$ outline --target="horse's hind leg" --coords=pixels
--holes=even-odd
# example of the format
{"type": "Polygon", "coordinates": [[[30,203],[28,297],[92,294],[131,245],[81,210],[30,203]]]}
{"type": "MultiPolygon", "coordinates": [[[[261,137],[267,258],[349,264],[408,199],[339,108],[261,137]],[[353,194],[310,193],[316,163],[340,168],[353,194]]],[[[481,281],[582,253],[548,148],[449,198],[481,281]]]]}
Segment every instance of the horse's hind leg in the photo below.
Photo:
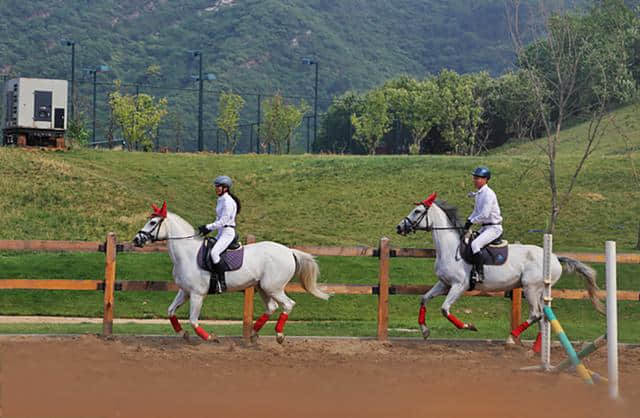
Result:
{"type": "Polygon", "coordinates": [[[452,323],[459,329],[463,329],[473,331],[477,331],[477,328],[471,323],[464,323],[452,314],[450,313],[450,309],[453,304],[461,297],[466,289],[466,286],[463,284],[456,284],[451,287],[445,300],[441,308],[441,311],[444,317],[448,319],[452,323]]]}
{"type": "MultiPolygon", "coordinates": [[[[521,345],[520,336],[522,333],[532,325],[538,322],[542,319],[541,300],[541,292],[539,288],[525,285],[523,291],[528,302],[529,306],[529,315],[526,321],[521,324],[511,332],[506,341],[507,346],[516,344],[521,345]]],[[[541,333],[539,332],[536,340],[536,344],[534,344],[534,351],[539,352],[540,348],[540,343],[541,333]]]]}
{"type": "Polygon", "coordinates": [[[278,321],[275,328],[276,334],[277,342],[281,344],[284,342],[284,326],[292,310],[296,303],[286,295],[283,290],[280,291],[270,296],[276,301],[276,302],[282,306],[283,310],[279,317],[278,321]]]}
{"type": "Polygon", "coordinates": [[[183,289],[179,289],[173,301],[168,309],[168,316],[174,331],[186,339],[188,336],[187,332],[183,330],[175,314],[176,310],[184,304],[186,300],[186,293],[183,289]]]}
{"type": "Polygon", "coordinates": [[[429,337],[430,333],[429,327],[426,324],[426,304],[432,299],[437,296],[444,294],[448,291],[448,286],[439,280],[429,291],[422,296],[422,298],[419,313],[418,322],[422,333],[425,340],[429,337]]]}
{"type": "Polygon", "coordinates": [[[196,334],[206,341],[210,341],[219,342],[218,338],[213,334],[207,333],[204,329],[199,326],[199,316],[204,298],[204,295],[197,294],[192,292],[190,296],[190,322],[196,334]]]}
{"type": "Polygon", "coordinates": [[[276,300],[266,294],[266,293],[262,288],[258,288],[258,292],[262,298],[265,305],[265,311],[261,317],[257,319],[253,326],[251,337],[251,341],[254,342],[257,340],[258,334],[261,329],[269,319],[271,315],[275,312],[278,307],[276,300]]]}

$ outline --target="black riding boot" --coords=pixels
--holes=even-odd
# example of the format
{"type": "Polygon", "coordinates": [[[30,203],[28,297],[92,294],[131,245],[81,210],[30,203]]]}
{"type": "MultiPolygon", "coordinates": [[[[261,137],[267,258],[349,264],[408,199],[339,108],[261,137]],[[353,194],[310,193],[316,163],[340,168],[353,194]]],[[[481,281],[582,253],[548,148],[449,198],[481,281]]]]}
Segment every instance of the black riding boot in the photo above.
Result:
{"type": "Polygon", "coordinates": [[[484,278],[484,265],[482,256],[481,252],[477,252],[479,253],[473,254],[474,269],[473,270],[472,279],[477,283],[483,282],[484,278]]]}
{"type": "Polygon", "coordinates": [[[226,288],[225,272],[221,262],[213,265],[215,272],[211,276],[211,278],[209,290],[208,294],[220,294],[226,291],[227,286],[226,288]]]}

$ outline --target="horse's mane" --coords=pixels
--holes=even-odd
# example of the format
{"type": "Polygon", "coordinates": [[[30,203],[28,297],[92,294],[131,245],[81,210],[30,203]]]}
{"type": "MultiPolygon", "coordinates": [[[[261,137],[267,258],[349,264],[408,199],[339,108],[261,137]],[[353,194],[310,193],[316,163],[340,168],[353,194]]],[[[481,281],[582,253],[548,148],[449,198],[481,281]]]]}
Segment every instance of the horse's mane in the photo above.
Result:
{"type": "Polygon", "coordinates": [[[444,211],[447,217],[453,226],[457,227],[462,228],[464,225],[459,218],[458,214],[458,210],[456,206],[450,204],[444,200],[436,199],[435,203],[438,207],[444,211]]]}
{"type": "Polygon", "coordinates": [[[173,219],[176,224],[184,229],[186,233],[195,233],[195,230],[191,224],[178,215],[172,212],[168,212],[168,215],[172,216],[173,219]]]}

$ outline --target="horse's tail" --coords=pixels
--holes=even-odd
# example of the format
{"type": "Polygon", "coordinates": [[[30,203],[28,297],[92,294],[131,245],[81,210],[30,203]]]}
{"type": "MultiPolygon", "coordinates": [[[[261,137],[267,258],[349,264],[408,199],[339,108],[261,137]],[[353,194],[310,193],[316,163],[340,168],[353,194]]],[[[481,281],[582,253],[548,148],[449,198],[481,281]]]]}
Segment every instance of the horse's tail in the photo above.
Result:
{"type": "Polygon", "coordinates": [[[320,273],[318,264],[313,256],[307,253],[298,250],[292,249],[293,255],[296,262],[296,269],[295,274],[299,279],[303,287],[306,291],[319,298],[324,300],[328,300],[330,296],[319,288],[317,284],[317,279],[320,273]]]}
{"type": "Polygon", "coordinates": [[[585,281],[590,300],[597,311],[604,315],[605,311],[604,307],[601,301],[598,297],[597,292],[599,289],[596,282],[596,271],[589,266],[577,260],[567,257],[558,256],[558,260],[563,267],[563,272],[571,273],[574,272],[581,276],[585,281]]]}

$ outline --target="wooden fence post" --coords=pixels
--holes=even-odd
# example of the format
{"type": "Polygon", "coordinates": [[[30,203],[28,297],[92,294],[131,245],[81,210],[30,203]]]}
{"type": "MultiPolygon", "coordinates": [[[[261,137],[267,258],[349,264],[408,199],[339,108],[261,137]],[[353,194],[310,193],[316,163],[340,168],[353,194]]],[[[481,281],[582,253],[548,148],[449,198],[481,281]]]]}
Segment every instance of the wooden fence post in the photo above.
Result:
{"type": "Polygon", "coordinates": [[[114,287],[116,275],[116,237],[115,233],[111,232],[107,235],[105,250],[105,270],[104,293],[104,306],[103,329],[103,335],[106,336],[112,335],[114,311],[114,287]]]}
{"type": "Polygon", "coordinates": [[[388,337],[388,310],[389,288],[389,269],[390,247],[390,241],[387,237],[380,238],[379,249],[379,285],[377,327],[377,339],[380,341],[385,341],[388,337]]]}
{"type": "Polygon", "coordinates": [[[515,330],[519,326],[521,322],[521,317],[522,295],[522,288],[516,288],[512,290],[511,303],[511,331],[515,330]]]}
{"type": "MultiPolygon", "coordinates": [[[[251,335],[254,312],[254,286],[244,289],[244,296],[243,319],[243,329],[242,333],[245,340],[249,340],[251,335]]],[[[247,235],[246,244],[252,244],[256,242],[255,236],[251,235],[247,235]]]]}

